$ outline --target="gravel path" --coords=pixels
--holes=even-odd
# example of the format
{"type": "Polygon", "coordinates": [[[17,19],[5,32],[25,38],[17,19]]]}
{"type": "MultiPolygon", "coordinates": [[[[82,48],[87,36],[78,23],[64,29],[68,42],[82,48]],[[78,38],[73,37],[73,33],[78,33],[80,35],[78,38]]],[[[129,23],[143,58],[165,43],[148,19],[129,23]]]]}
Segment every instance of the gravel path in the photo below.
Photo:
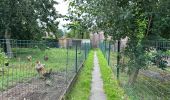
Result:
{"type": "Polygon", "coordinates": [[[103,89],[103,80],[101,78],[100,68],[98,63],[98,59],[95,51],[94,58],[94,67],[92,75],[92,81],[91,88],[92,86],[91,91],[91,93],[90,100],[106,100],[106,96],[103,89]]]}

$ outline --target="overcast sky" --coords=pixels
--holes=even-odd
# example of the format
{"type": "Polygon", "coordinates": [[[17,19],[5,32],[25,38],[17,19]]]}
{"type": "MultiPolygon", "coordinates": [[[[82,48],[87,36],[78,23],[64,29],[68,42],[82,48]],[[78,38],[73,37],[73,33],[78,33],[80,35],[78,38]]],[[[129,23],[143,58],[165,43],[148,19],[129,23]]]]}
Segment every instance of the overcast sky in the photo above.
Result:
{"type": "MultiPolygon", "coordinates": [[[[60,4],[56,5],[55,6],[56,9],[60,14],[65,15],[68,13],[68,7],[69,3],[64,1],[65,0],[55,0],[60,4]]],[[[64,19],[59,19],[60,22],[59,27],[60,29],[64,29],[63,28],[62,26],[67,23],[69,22],[62,20],[64,19]]]]}

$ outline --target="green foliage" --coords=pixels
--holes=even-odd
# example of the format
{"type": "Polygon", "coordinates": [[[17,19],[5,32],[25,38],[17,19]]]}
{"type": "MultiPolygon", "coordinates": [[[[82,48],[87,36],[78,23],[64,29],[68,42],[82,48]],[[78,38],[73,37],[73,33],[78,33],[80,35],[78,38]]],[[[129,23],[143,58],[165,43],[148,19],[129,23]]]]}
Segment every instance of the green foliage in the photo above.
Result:
{"type": "Polygon", "coordinates": [[[133,46],[135,45],[131,43],[125,50],[125,57],[129,59],[127,63],[126,62],[126,66],[128,66],[128,74],[130,74],[135,70],[133,69],[138,69],[147,68],[151,62],[152,57],[153,59],[153,54],[149,53],[151,52],[149,51],[144,50],[144,47],[140,44],[136,45],[138,46],[133,46]]]}
{"type": "Polygon", "coordinates": [[[54,34],[56,38],[57,39],[63,36],[64,34],[63,30],[62,29],[58,29],[56,33],[54,34]]]}
{"type": "Polygon", "coordinates": [[[92,73],[93,65],[93,61],[94,51],[90,51],[90,52],[86,61],[85,62],[84,67],[82,69],[82,71],[81,71],[79,76],[75,85],[69,94],[68,94],[66,98],[68,98],[65,100],[88,100],[90,95],[91,85],[92,73]]]}
{"type": "Polygon", "coordinates": [[[7,57],[6,57],[5,53],[1,52],[0,53],[0,65],[5,63],[7,61],[7,57]]]}
{"type": "Polygon", "coordinates": [[[89,32],[83,32],[81,35],[78,30],[75,30],[71,29],[68,33],[67,31],[66,37],[71,38],[85,39],[89,39],[89,34],[90,36],[89,32]]]}
{"type": "Polygon", "coordinates": [[[166,52],[161,51],[157,51],[153,53],[152,62],[156,65],[158,66],[156,67],[163,69],[161,70],[165,70],[166,67],[167,69],[167,65],[168,63],[166,59],[166,54],[165,56],[166,52]]]}
{"type": "Polygon", "coordinates": [[[54,7],[54,6],[58,3],[53,0],[21,0],[23,1],[17,0],[2,0],[0,4],[0,27],[0,35],[3,37],[6,31],[11,37],[11,38],[20,39],[35,39],[40,40],[43,35],[44,32],[51,32],[55,33],[57,29],[58,25],[58,23],[56,20],[59,16],[56,11],[54,7]]]}
{"type": "Polygon", "coordinates": [[[169,14],[170,9],[169,7],[170,1],[168,0],[86,0],[80,1],[74,0],[70,0],[70,9],[71,15],[79,15],[79,18],[85,23],[89,23],[85,25],[88,26],[89,30],[95,31],[99,31],[101,30],[105,32],[105,34],[109,34],[111,36],[113,40],[119,40],[122,38],[128,37],[128,41],[127,46],[125,51],[127,55],[128,58],[130,58],[128,69],[131,72],[135,72],[134,68],[138,70],[147,67],[149,57],[146,52],[146,51],[143,47],[143,41],[149,40],[152,39],[152,40],[163,39],[162,37],[166,38],[170,38],[169,34],[170,30],[169,26],[170,12],[169,14]]]}
{"type": "Polygon", "coordinates": [[[66,35],[66,37],[71,38],[77,38],[77,35],[79,34],[76,34],[77,32],[73,30],[70,30],[66,35]]]}
{"type": "Polygon", "coordinates": [[[70,1],[69,11],[69,15],[65,17],[67,18],[66,19],[71,21],[71,23],[66,25],[68,29],[72,29],[70,30],[75,32],[72,34],[68,34],[69,38],[71,36],[74,38],[81,38],[79,39],[89,38],[90,29],[89,28],[90,24],[89,26],[89,21],[84,18],[86,17],[82,17],[83,11],[84,8],[81,8],[79,4],[77,4],[73,1],[70,1]],[[73,8],[76,7],[76,9],[73,8]]]}
{"type": "Polygon", "coordinates": [[[68,24],[67,24],[66,28],[67,26],[69,30],[70,28],[70,32],[67,33],[67,37],[72,38],[79,38],[80,39],[89,38],[89,32],[86,25],[84,24],[82,20],[78,19],[77,20],[73,20],[72,23],[68,24]]]}
{"type": "Polygon", "coordinates": [[[169,25],[170,21],[170,16],[169,18],[170,14],[170,12],[169,8],[170,10],[169,4],[170,6],[170,1],[168,0],[159,0],[157,11],[158,13],[155,14],[154,25],[153,33],[154,32],[156,32],[157,33],[164,38],[169,39],[170,39],[170,29],[169,25]]]}
{"type": "Polygon", "coordinates": [[[165,52],[165,56],[166,55],[170,56],[170,50],[168,50],[165,52]]]}
{"type": "Polygon", "coordinates": [[[108,66],[107,62],[103,55],[101,51],[98,50],[97,53],[99,61],[99,65],[101,70],[103,82],[104,82],[104,89],[107,96],[107,100],[114,100],[112,99],[117,100],[123,100],[128,98],[126,97],[123,90],[122,89],[121,87],[120,89],[118,82],[114,76],[114,75],[110,66],[108,66]]]}

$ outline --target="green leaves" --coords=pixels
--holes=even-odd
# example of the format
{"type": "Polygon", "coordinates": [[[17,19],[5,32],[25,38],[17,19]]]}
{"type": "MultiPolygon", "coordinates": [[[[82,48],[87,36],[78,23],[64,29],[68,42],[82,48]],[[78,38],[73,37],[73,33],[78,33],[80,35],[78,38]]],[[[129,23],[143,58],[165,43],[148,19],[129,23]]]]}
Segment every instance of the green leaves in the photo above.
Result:
{"type": "Polygon", "coordinates": [[[94,32],[102,30],[106,34],[111,35],[113,40],[118,40],[122,38],[128,37],[128,41],[127,46],[125,52],[127,55],[127,57],[131,59],[129,67],[129,69],[137,68],[141,69],[147,67],[148,63],[150,60],[148,53],[144,48],[145,48],[143,42],[147,41],[148,40],[160,40],[166,38],[166,39],[170,39],[170,6],[170,1],[168,0],[83,0],[83,2],[81,2],[77,3],[76,0],[71,0],[72,5],[70,5],[72,9],[69,10],[73,11],[71,15],[78,14],[78,18],[80,18],[83,24],[83,22],[90,24],[88,27],[90,31],[94,32]]]}
{"type": "Polygon", "coordinates": [[[7,30],[10,34],[11,32],[11,38],[20,39],[41,39],[42,36],[44,32],[56,32],[56,31],[58,27],[58,23],[56,20],[59,16],[56,11],[54,7],[57,3],[56,1],[52,0],[11,0],[13,1],[6,0],[2,0],[2,1],[0,4],[0,12],[2,12],[0,18],[0,34],[3,35],[4,35],[5,32],[3,31],[7,30]]]}
{"type": "Polygon", "coordinates": [[[7,59],[7,56],[4,54],[6,53],[0,52],[0,65],[6,63],[7,59]]]}

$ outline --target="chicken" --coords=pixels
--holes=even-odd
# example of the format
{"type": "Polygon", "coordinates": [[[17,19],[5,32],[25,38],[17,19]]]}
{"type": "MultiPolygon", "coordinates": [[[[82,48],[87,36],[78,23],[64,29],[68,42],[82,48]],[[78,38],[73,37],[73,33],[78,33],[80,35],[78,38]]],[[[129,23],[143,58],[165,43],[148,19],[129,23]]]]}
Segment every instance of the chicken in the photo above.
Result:
{"type": "Polygon", "coordinates": [[[35,67],[35,68],[40,75],[44,75],[42,74],[46,73],[46,71],[44,67],[46,65],[40,63],[42,62],[38,61],[37,61],[35,67]]]}
{"type": "Polygon", "coordinates": [[[46,65],[40,63],[42,62],[38,61],[37,61],[35,67],[35,68],[37,71],[40,76],[41,74],[41,78],[42,76],[45,80],[46,79],[51,77],[52,70],[51,68],[48,72],[46,71],[44,66],[46,65]]]}
{"type": "Polygon", "coordinates": [[[49,71],[49,72],[44,73],[43,75],[46,80],[47,78],[50,79],[51,78],[52,70],[51,68],[49,71]]]}

